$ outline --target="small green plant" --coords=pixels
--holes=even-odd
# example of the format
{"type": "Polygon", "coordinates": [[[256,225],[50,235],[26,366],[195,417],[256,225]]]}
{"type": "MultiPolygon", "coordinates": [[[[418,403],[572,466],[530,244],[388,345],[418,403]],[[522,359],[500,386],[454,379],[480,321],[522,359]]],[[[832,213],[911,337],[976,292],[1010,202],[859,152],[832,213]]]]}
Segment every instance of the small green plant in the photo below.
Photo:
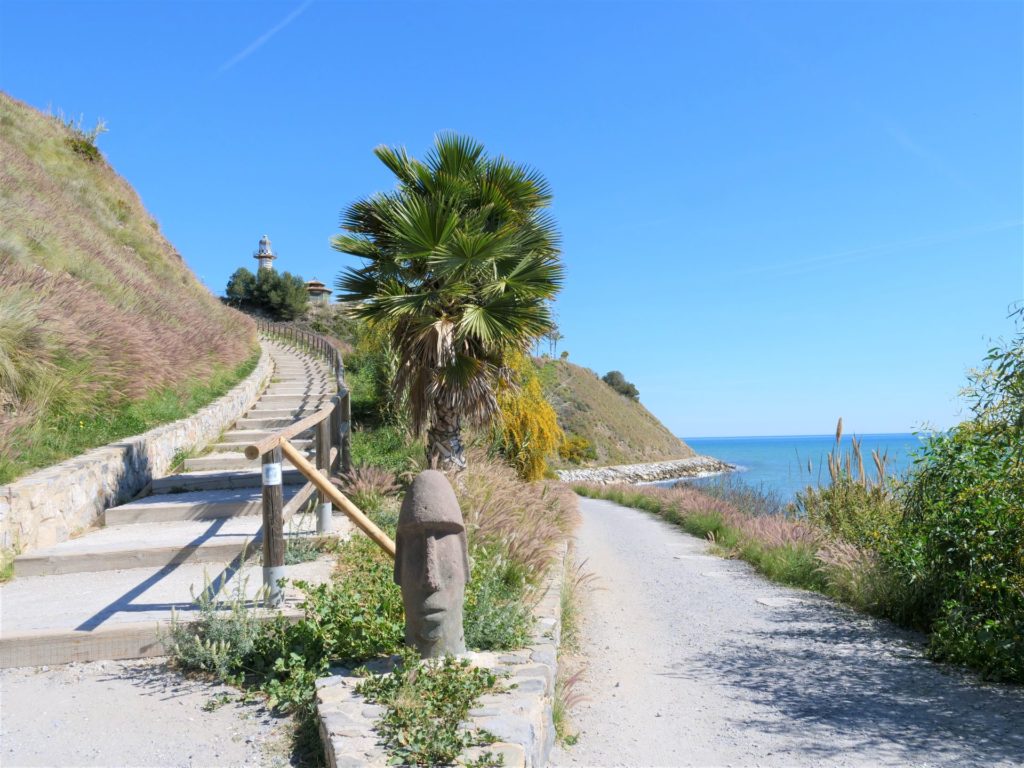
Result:
{"type": "Polygon", "coordinates": [[[585,563],[576,563],[571,549],[564,559],[562,585],[560,596],[560,618],[561,628],[559,654],[560,660],[552,705],[552,716],[557,738],[563,745],[572,746],[578,741],[578,734],[570,729],[570,711],[584,699],[578,687],[584,672],[583,667],[572,663],[568,657],[578,649],[580,626],[580,605],[585,591],[593,586],[595,576],[584,569],[585,563]]]}
{"type": "Polygon", "coordinates": [[[249,609],[245,597],[245,581],[240,582],[234,594],[226,600],[217,600],[211,594],[210,583],[207,579],[203,592],[197,597],[193,594],[197,610],[197,618],[190,621],[181,619],[176,611],[172,614],[166,645],[173,663],[181,669],[206,672],[226,681],[237,680],[243,665],[243,659],[253,650],[259,630],[259,621],[249,609]]]}
{"type": "Polygon", "coordinates": [[[103,119],[98,119],[93,129],[85,130],[83,125],[84,118],[80,116],[78,120],[68,119],[65,124],[71,134],[66,139],[67,144],[73,151],[91,162],[98,162],[102,157],[96,145],[96,141],[100,135],[109,131],[103,119]]]}
{"type": "Polygon", "coordinates": [[[471,579],[466,589],[464,616],[465,639],[468,647],[481,650],[521,648],[527,641],[534,621],[528,597],[530,591],[525,572],[521,566],[509,560],[497,545],[477,545],[471,551],[473,563],[471,579]]]}
{"type": "Polygon", "coordinates": [[[552,717],[557,739],[564,745],[571,746],[578,742],[579,734],[571,730],[570,723],[570,711],[585,699],[579,689],[585,670],[581,667],[570,671],[565,661],[560,661],[558,675],[556,679],[554,696],[552,704],[552,717]]]}
{"type": "Polygon", "coordinates": [[[127,201],[121,199],[117,199],[112,204],[111,208],[116,220],[120,226],[124,226],[129,222],[131,215],[131,208],[127,201]]]}
{"type": "Polygon", "coordinates": [[[351,440],[352,460],[355,465],[374,465],[397,474],[421,469],[424,463],[424,451],[422,442],[410,436],[404,428],[397,426],[385,426],[375,429],[358,428],[353,431],[351,440]]]}
{"type": "Polygon", "coordinates": [[[14,572],[14,565],[15,551],[6,549],[0,549],[0,583],[4,583],[13,578],[14,572]]]}
{"type": "Polygon", "coordinates": [[[391,674],[368,676],[355,690],[372,702],[383,704],[386,708],[377,728],[395,763],[407,765],[445,765],[453,763],[467,747],[486,745],[495,741],[492,735],[477,729],[467,729],[462,725],[469,712],[484,693],[498,690],[498,678],[493,672],[471,666],[469,659],[456,659],[450,656],[440,660],[420,661],[415,649],[403,648],[398,666],[391,674]]]}

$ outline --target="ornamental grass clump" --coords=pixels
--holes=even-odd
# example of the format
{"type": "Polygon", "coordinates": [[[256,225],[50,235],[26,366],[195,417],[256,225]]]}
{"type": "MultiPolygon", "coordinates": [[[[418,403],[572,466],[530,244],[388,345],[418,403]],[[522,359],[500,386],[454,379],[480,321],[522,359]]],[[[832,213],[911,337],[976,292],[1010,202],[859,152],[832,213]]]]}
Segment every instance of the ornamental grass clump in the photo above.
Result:
{"type": "Polygon", "coordinates": [[[343,491],[355,505],[364,511],[375,511],[380,508],[385,498],[397,494],[400,488],[394,474],[385,467],[362,463],[352,468],[349,472],[343,474],[341,486],[343,491]]]}
{"type": "Polygon", "coordinates": [[[522,568],[530,580],[539,579],[546,571],[558,546],[570,534],[578,519],[578,503],[569,489],[560,483],[524,483],[511,468],[480,450],[472,450],[468,468],[457,477],[456,490],[471,542],[500,545],[509,561],[522,568]]]}

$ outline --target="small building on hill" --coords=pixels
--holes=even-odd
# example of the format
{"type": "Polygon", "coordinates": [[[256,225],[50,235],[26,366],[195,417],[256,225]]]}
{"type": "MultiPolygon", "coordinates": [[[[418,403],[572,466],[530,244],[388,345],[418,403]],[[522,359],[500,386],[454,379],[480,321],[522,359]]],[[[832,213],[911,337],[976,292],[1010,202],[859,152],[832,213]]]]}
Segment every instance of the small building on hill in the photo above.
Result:
{"type": "Polygon", "coordinates": [[[311,304],[325,305],[330,302],[330,294],[333,292],[315,277],[307,283],[307,290],[309,294],[309,299],[311,304]]]}

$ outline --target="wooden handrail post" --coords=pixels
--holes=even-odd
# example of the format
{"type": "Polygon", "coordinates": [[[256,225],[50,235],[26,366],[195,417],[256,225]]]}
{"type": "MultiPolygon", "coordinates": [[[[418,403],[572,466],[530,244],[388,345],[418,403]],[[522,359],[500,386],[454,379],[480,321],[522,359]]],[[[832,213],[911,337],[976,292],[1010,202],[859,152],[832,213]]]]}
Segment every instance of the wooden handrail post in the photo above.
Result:
{"type": "MultiPolygon", "coordinates": [[[[331,445],[330,422],[327,418],[317,424],[316,433],[316,460],[317,468],[322,476],[329,479],[331,462],[330,453],[331,445]]],[[[316,530],[318,534],[325,534],[330,532],[332,528],[332,505],[330,499],[321,489],[318,493],[317,524],[316,530]]]]}
{"type": "Polygon", "coordinates": [[[283,601],[283,590],[280,585],[280,580],[286,577],[285,558],[285,546],[283,526],[282,450],[279,445],[262,455],[263,550],[263,581],[267,594],[267,603],[272,606],[279,606],[283,601]]]}
{"type": "Polygon", "coordinates": [[[340,418],[339,430],[341,462],[341,468],[343,473],[351,472],[351,403],[349,390],[345,389],[342,393],[342,398],[339,405],[341,413],[340,418]]]}
{"type": "Polygon", "coordinates": [[[339,400],[331,412],[329,420],[330,430],[330,438],[331,446],[338,449],[335,461],[336,466],[340,466],[342,458],[341,441],[341,402],[339,400]]]}

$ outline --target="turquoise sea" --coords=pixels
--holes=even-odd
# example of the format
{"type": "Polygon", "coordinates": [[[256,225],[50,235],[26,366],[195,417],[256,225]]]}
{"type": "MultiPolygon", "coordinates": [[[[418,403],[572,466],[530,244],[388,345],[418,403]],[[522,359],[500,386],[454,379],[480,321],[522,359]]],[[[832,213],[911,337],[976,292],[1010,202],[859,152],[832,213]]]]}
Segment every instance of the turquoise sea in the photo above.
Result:
{"type": "MultiPolygon", "coordinates": [[[[811,484],[828,481],[826,455],[836,447],[834,435],[758,437],[702,438],[683,438],[697,453],[714,457],[738,466],[736,477],[748,484],[774,491],[785,501],[793,500],[796,492],[811,484]]],[[[873,463],[870,456],[872,449],[888,454],[887,475],[902,474],[912,464],[912,454],[920,445],[920,439],[911,433],[855,435],[861,442],[865,465],[870,477],[874,477],[873,463]]],[[[843,436],[841,448],[844,453],[850,449],[850,436],[843,436]]],[[[714,481],[710,479],[691,481],[697,483],[714,481]]]]}

